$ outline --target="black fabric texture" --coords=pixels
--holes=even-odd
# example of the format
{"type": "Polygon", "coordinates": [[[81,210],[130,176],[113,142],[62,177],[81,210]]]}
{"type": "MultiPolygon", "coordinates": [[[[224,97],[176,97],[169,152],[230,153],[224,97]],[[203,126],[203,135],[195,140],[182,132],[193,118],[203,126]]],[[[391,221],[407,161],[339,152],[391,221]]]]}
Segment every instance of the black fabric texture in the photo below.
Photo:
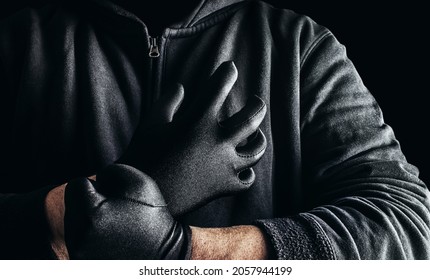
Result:
{"type": "Polygon", "coordinates": [[[149,177],[135,168],[125,165],[110,165],[97,174],[97,181],[91,181],[87,179],[77,179],[70,182],[66,187],[65,200],[66,204],[65,225],[65,239],[70,259],[183,259],[189,256],[188,252],[190,240],[189,229],[177,222],[171,215],[159,189],[154,181],[149,177]],[[75,201],[80,201],[79,205],[75,201]]]}
{"type": "Polygon", "coordinates": [[[142,1],[138,0],[113,0],[114,3],[135,14],[142,20],[151,32],[151,36],[156,36],[160,35],[166,26],[171,26],[180,25],[182,20],[192,11],[194,7],[201,5],[202,0],[174,1],[170,1],[167,3],[164,1],[146,1],[144,10],[142,7],[142,1]],[[166,10],[166,3],[170,7],[166,10]]]}
{"type": "MultiPolygon", "coordinates": [[[[18,252],[15,244],[22,242],[23,230],[34,232],[44,228],[42,198],[35,194],[46,186],[57,185],[97,173],[118,160],[127,149],[139,125],[147,120],[153,107],[169,88],[178,83],[184,87],[184,98],[177,116],[199,108],[205,109],[201,96],[210,93],[201,90],[220,65],[227,61],[234,61],[238,76],[218,116],[225,121],[241,110],[253,96],[258,96],[266,105],[267,114],[259,126],[267,141],[266,153],[252,169],[255,173],[255,183],[244,192],[217,199],[181,217],[181,223],[204,227],[219,227],[248,224],[263,220],[273,248],[279,258],[300,258],[302,254],[318,258],[353,259],[430,259],[430,191],[419,178],[418,169],[408,163],[390,126],[385,123],[379,106],[364,84],[342,45],[329,30],[307,17],[288,10],[275,8],[261,1],[205,0],[181,22],[165,29],[156,39],[160,55],[157,59],[148,57],[151,32],[138,17],[106,1],[63,1],[38,9],[26,9],[0,22],[0,108],[2,130],[0,171],[2,180],[0,184],[0,250],[2,258],[46,258],[41,239],[29,241],[25,250],[18,252]],[[295,243],[290,241],[284,231],[290,231],[300,237],[301,250],[294,249],[295,243]],[[26,203],[26,199],[34,195],[33,203],[26,203]],[[314,250],[315,242],[323,249],[314,250]],[[31,214],[40,219],[30,220],[31,214]],[[30,215],[19,215],[19,210],[30,215]]],[[[175,166],[186,166],[188,158],[177,161],[175,166]]]]}
{"type": "Polygon", "coordinates": [[[45,198],[51,187],[46,187],[29,193],[19,194],[2,194],[0,201],[0,209],[1,231],[2,243],[9,243],[9,246],[2,246],[2,250],[0,250],[0,259],[8,259],[12,260],[27,259],[54,259],[55,255],[51,249],[49,241],[50,234],[45,216],[44,202],[45,198]]]}

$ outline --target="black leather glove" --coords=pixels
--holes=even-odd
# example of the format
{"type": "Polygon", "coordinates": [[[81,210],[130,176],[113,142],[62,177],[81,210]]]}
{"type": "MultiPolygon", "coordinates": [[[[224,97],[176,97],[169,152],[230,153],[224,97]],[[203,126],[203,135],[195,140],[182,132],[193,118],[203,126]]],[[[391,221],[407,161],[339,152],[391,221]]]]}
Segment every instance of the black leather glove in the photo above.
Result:
{"type": "Polygon", "coordinates": [[[179,223],[172,217],[156,184],[152,179],[140,171],[132,167],[124,165],[110,165],[97,175],[97,182],[91,181],[85,178],[75,180],[69,183],[66,188],[65,199],[66,210],[65,215],[65,241],[71,259],[184,259],[189,258],[191,245],[190,240],[191,235],[189,227],[179,223]]]}
{"type": "Polygon", "coordinates": [[[224,121],[219,121],[219,113],[222,106],[237,78],[237,71],[235,65],[231,62],[226,62],[221,65],[210,78],[207,84],[207,88],[201,94],[192,110],[182,111],[179,117],[174,116],[182,101],[184,94],[183,86],[177,86],[173,93],[157,104],[153,113],[148,119],[138,130],[128,150],[119,162],[134,166],[143,171],[153,178],[159,186],[171,212],[175,216],[188,212],[222,195],[230,195],[249,188],[255,180],[255,174],[251,167],[257,163],[264,153],[266,148],[266,140],[259,127],[266,113],[266,105],[258,96],[252,96],[242,110],[224,121]]]}

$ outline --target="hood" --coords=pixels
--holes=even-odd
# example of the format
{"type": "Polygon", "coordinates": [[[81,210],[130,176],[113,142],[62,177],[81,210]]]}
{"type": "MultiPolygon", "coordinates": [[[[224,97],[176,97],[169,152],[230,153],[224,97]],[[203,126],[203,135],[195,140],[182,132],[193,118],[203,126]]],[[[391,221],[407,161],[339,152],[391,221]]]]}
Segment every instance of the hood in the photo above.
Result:
{"type": "MultiPolygon", "coordinates": [[[[223,9],[229,6],[236,4],[240,2],[248,1],[250,0],[201,0],[195,8],[183,19],[180,22],[168,27],[178,29],[191,27],[206,17],[223,9]]],[[[143,24],[143,22],[135,15],[112,2],[108,0],[91,0],[92,6],[97,10],[101,9],[101,12],[106,15],[116,17],[121,17],[124,19],[128,19],[143,24]]]]}

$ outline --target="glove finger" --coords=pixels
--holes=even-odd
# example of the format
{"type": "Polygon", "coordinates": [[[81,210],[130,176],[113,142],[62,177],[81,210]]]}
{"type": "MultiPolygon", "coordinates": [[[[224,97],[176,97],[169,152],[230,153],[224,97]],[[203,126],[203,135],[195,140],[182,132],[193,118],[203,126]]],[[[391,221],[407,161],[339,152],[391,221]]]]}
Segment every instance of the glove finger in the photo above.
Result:
{"type": "Polygon", "coordinates": [[[251,168],[247,168],[245,169],[240,171],[237,175],[240,182],[240,183],[246,187],[250,187],[254,182],[256,177],[254,170],[251,168]]]}
{"type": "Polygon", "coordinates": [[[235,65],[232,61],[228,61],[221,64],[210,78],[207,89],[208,89],[209,107],[208,111],[207,111],[210,116],[217,116],[220,110],[231,90],[237,79],[238,74],[237,69],[235,65]]]}
{"type": "Polygon", "coordinates": [[[244,108],[229,118],[221,122],[220,125],[222,127],[228,132],[233,140],[234,144],[237,144],[246,140],[251,134],[255,133],[263,120],[265,116],[267,109],[265,102],[259,97],[254,95],[248,101],[244,108]]]}
{"type": "Polygon", "coordinates": [[[120,164],[113,164],[103,169],[97,176],[97,181],[100,187],[100,191],[107,196],[126,199],[141,203],[142,204],[153,207],[163,207],[167,205],[157,185],[152,178],[139,170],[131,166],[120,164]]]}
{"type": "Polygon", "coordinates": [[[250,136],[250,137],[245,145],[236,147],[236,152],[239,158],[239,164],[237,165],[237,169],[241,170],[248,167],[251,167],[258,163],[258,162],[264,154],[267,147],[267,142],[266,138],[260,128],[254,134],[250,136]]]}
{"type": "Polygon", "coordinates": [[[159,100],[155,103],[148,121],[149,125],[155,125],[168,123],[172,121],[176,113],[180,107],[184,98],[184,89],[182,84],[176,84],[170,88],[167,93],[161,96],[159,100]]]}

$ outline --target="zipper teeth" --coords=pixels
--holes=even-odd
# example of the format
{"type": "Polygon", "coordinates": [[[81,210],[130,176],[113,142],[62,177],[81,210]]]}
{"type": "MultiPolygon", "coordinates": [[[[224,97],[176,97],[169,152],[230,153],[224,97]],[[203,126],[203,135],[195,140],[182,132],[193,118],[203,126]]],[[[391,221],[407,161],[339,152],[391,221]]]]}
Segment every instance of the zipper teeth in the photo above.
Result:
{"type": "Polygon", "coordinates": [[[148,35],[149,43],[149,54],[148,52],[150,67],[150,71],[151,75],[150,76],[148,96],[148,106],[152,106],[155,100],[159,98],[161,88],[161,78],[162,70],[163,62],[162,64],[163,58],[161,53],[163,46],[163,38],[158,36],[156,37],[152,37],[148,35]]]}

